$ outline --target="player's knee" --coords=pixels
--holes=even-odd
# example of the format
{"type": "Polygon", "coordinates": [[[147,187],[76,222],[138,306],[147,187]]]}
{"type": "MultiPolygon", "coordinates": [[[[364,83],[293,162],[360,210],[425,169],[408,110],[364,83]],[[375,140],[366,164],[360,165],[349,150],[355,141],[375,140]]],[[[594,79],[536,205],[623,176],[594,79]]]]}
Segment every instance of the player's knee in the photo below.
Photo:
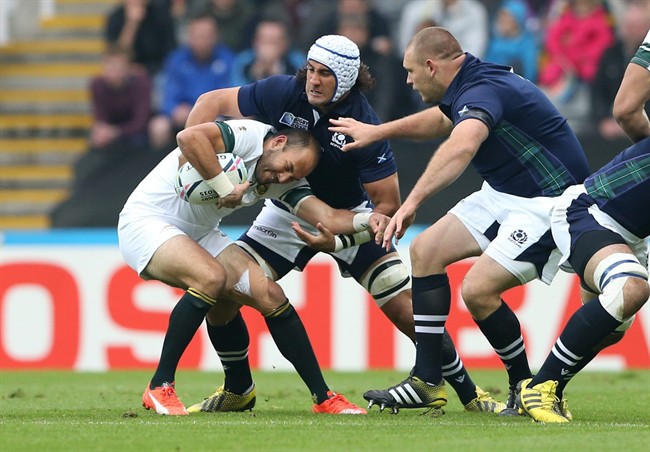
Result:
{"type": "Polygon", "coordinates": [[[415,274],[423,273],[424,274],[428,273],[427,269],[430,265],[432,256],[436,255],[435,251],[425,239],[420,235],[417,235],[412,241],[409,248],[409,253],[412,267],[415,274]]]}
{"type": "Polygon", "coordinates": [[[190,286],[195,288],[212,298],[217,299],[224,290],[225,288],[227,275],[224,268],[218,262],[214,261],[212,265],[207,270],[202,272],[190,285],[190,286]]]}
{"type": "Polygon", "coordinates": [[[486,303],[486,294],[480,290],[480,286],[474,279],[465,277],[461,284],[461,295],[465,303],[470,310],[474,308],[479,308],[486,303]]]}
{"type": "Polygon", "coordinates": [[[372,295],[379,307],[381,307],[389,300],[393,298],[403,291],[407,290],[411,288],[411,280],[409,271],[399,257],[396,256],[374,264],[366,273],[360,281],[361,285],[372,295]]]}
{"type": "Polygon", "coordinates": [[[634,255],[626,253],[614,253],[601,260],[595,269],[593,277],[595,285],[600,293],[599,300],[604,309],[618,321],[624,322],[636,313],[648,299],[650,291],[648,287],[648,271],[638,260],[634,255]]]}
{"type": "Polygon", "coordinates": [[[273,281],[269,280],[268,287],[268,295],[272,305],[276,307],[279,306],[285,302],[287,298],[285,293],[280,285],[273,281]]]}
{"type": "Polygon", "coordinates": [[[640,278],[628,278],[623,288],[625,304],[624,315],[625,318],[631,317],[643,307],[650,297],[650,286],[647,281],[640,278]]]}

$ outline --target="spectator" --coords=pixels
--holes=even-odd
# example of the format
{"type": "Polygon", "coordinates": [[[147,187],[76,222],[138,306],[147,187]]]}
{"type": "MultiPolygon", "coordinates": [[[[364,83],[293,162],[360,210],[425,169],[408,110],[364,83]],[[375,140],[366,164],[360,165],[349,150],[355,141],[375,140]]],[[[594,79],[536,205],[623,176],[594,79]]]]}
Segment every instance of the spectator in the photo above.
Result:
{"type": "Polygon", "coordinates": [[[254,40],[251,48],[237,54],[233,63],[232,74],[232,84],[236,86],[245,85],[272,75],[284,74],[293,75],[305,64],[306,56],[301,52],[292,48],[286,24],[280,20],[272,19],[264,19],[257,24],[254,40]]]}
{"type": "Polygon", "coordinates": [[[376,85],[365,93],[368,100],[379,117],[383,121],[391,120],[415,112],[417,106],[417,102],[409,102],[412,98],[410,89],[402,82],[406,77],[406,72],[401,68],[401,64],[396,57],[378,52],[370,45],[370,33],[367,17],[362,15],[346,15],[339,18],[337,34],[347,37],[359,47],[361,60],[376,76],[376,85]]]}
{"type": "Polygon", "coordinates": [[[133,55],[133,61],[145,67],[152,77],[160,70],[165,58],[176,46],[176,37],[173,20],[169,10],[162,4],[149,0],[122,0],[120,4],[109,13],[106,24],[105,37],[108,43],[115,43],[131,51],[133,55]]]}
{"type": "Polygon", "coordinates": [[[544,42],[544,50],[542,54],[538,83],[544,92],[549,97],[577,134],[581,136],[591,133],[592,127],[590,112],[590,85],[594,78],[603,53],[614,41],[613,28],[610,24],[610,18],[601,0],[567,0],[562,7],[554,5],[549,13],[553,18],[548,20],[548,30],[544,42]]]}
{"type": "Polygon", "coordinates": [[[613,116],[612,111],[615,97],[624,75],[627,65],[634,55],[650,28],[650,10],[645,2],[637,2],[630,3],[619,27],[618,37],[613,44],[604,52],[594,79],[591,85],[591,113],[593,121],[597,125],[600,138],[608,140],[625,139],[626,135],[613,116]]]}
{"type": "Polygon", "coordinates": [[[399,27],[398,42],[400,53],[403,53],[409,41],[419,30],[431,26],[439,26],[446,29],[455,36],[464,50],[479,58],[483,58],[488,40],[488,21],[486,7],[477,0],[411,0],[403,9],[399,27]]]}
{"type": "Polygon", "coordinates": [[[392,54],[393,46],[389,24],[386,18],[377,10],[373,6],[369,0],[337,0],[336,9],[330,14],[323,17],[322,24],[319,30],[321,31],[314,33],[318,36],[336,34],[337,28],[342,19],[351,16],[359,16],[365,18],[368,37],[366,45],[375,52],[384,55],[392,54]]]}
{"type": "Polygon", "coordinates": [[[130,153],[145,148],[147,144],[147,128],[151,115],[151,79],[142,68],[134,68],[131,64],[129,51],[113,44],[108,47],[102,58],[103,72],[98,76],[93,78],[90,83],[91,103],[94,119],[90,132],[89,151],[78,160],[75,166],[75,187],[83,186],[107,166],[107,160],[117,158],[126,153],[130,153]]]}
{"type": "Polygon", "coordinates": [[[594,79],[602,53],[614,42],[614,35],[608,14],[601,0],[569,0],[560,16],[555,20],[549,23],[544,43],[545,61],[541,68],[539,81],[542,86],[551,87],[561,82],[563,76],[571,76],[588,83],[594,79]]]}
{"type": "Polygon", "coordinates": [[[194,3],[190,9],[189,14],[195,15],[207,12],[213,15],[218,25],[221,42],[237,53],[249,47],[252,32],[254,12],[253,5],[250,0],[194,0],[194,3]]]}
{"type": "Polygon", "coordinates": [[[531,81],[536,83],[539,52],[537,40],[527,25],[527,18],[528,12],[526,3],[521,0],[504,0],[496,15],[488,48],[486,53],[485,60],[496,63],[513,67],[514,71],[531,81]]]}
{"type": "Polygon", "coordinates": [[[89,150],[78,159],[74,166],[74,179],[70,197],[56,206],[50,214],[51,226],[56,228],[75,227],[116,227],[119,213],[127,197],[140,180],[160,159],[147,148],[147,125],[151,115],[151,78],[145,69],[130,62],[130,52],[117,45],[109,45],[102,56],[102,74],[90,80],[91,105],[94,116],[89,138],[89,150]]]}
{"type": "Polygon", "coordinates": [[[156,149],[163,149],[167,148],[177,132],[183,129],[188,115],[197,98],[204,92],[231,86],[231,71],[234,55],[230,49],[219,41],[219,36],[216,22],[210,14],[201,14],[189,20],[187,32],[187,43],[172,52],[167,59],[162,73],[163,83],[161,112],[150,123],[150,137],[152,146],[156,149]]]}
{"type": "MultiPolygon", "coordinates": [[[[332,11],[332,0],[256,0],[258,5],[255,12],[249,34],[243,33],[251,40],[255,24],[263,18],[267,18],[271,17],[280,19],[289,25],[291,32],[293,43],[296,48],[306,53],[315,40],[319,37],[317,34],[320,26],[323,22],[323,18],[328,16],[332,11]]],[[[245,46],[251,46],[250,41],[245,46]]]]}
{"type": "Polygon", "coordinates": [[[186,38],[186,28],[188,19],[191,17],[193,12],[196,11],[199,6],[205,6],[206,0],[150,0],[160,5],[170,12],[174,25],[174,29],[176,38],[176,42],[185,42],[186,38]]]}

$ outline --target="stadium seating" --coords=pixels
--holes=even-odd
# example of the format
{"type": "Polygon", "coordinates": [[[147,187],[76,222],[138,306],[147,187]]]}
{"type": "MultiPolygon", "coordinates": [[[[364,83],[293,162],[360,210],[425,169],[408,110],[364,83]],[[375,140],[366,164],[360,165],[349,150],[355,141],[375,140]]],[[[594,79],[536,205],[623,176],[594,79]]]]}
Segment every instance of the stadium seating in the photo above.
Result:
{"type": "Polygon", "coordinates": [[[55,0],[55,14],[40,21],[37,31],[31,36],[15,40],[0,49],[0,229],[39,229],[49,227],[49,211],[67,196],[73,175],[72,164],[87,147],[86,138],[91,121],[88,97],[88,78],[100,72],[100,58],[103,47],[103,31],[105,16],[117,0],[55,0]]]}

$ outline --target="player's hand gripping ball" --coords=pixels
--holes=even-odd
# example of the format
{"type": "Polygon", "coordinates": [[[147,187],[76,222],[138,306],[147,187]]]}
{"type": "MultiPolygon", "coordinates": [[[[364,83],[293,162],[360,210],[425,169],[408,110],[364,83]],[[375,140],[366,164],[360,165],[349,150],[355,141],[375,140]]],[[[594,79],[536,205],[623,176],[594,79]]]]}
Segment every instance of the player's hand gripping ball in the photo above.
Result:
{"type": "MultiPolygon", "coordinates": [[[[178,169],[175,185],[175,189],[180,198],[192,204],[205,204],[216,203],[219,198],[218,194],[206,183],[196,169],[192,166],[190,162],[187,162],[178,169]]],[[[223,171],[234,185],[244,183],[247,179],[247,170],[243,160],[238,156],[231,153],[218,153],[217,157],[223,171]]]]}

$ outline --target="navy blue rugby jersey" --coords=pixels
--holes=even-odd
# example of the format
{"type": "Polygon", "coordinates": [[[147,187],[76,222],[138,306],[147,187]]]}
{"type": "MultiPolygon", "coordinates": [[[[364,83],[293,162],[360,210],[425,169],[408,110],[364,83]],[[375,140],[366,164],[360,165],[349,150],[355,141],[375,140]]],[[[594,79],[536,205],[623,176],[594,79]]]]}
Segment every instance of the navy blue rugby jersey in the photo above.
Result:
{"type": "Polygon", "coordinates": [[[584,184],[588,194],[598,206],[600,210],[608,214],[629,231],[641,239],[650,236],[650,137],[642,140],[620,153],[610,162],[585,180],[584,184]]]}
{"type": "Polygon", "coordinates": [[[441,111],[456,124],[468,118],[480,119],[489,127],[490,134],[480,147],[472,162],[482,178],[498,191],[522,197],[558,196],[569,186],[583,182],[590,173],[584,152],[577,138],[565,119],[542,92],[531,82],[511,72],[509,67],[484,62],[467,53],[466,58],[460,70],[448,88],[440,104],[441,111]]]}
{"type": "Polygon", "coordinates": [[[280,130],[290,127],[308,130],[314,135],[320,144],[322,153],[317,167],[307,178],[315,195],[334,208],[348,209],[370,200],[362,184],[384,179],[398,171],[393,153],[388,141],[382,141],[361,149],[345,153],[340,149],[351,138],[339,133],[334,133],[328,130],[330,118],[351,117],[366,123],[379,124],[379,119],[363,94],[353,89],[349,96],[327,114],[322,114],[309,104],[305,91],[305,83],[297,80],[295,76],[278,75],[240,87],[238,97],[239,109],[244,116],[251,116],[280,130]]]}

